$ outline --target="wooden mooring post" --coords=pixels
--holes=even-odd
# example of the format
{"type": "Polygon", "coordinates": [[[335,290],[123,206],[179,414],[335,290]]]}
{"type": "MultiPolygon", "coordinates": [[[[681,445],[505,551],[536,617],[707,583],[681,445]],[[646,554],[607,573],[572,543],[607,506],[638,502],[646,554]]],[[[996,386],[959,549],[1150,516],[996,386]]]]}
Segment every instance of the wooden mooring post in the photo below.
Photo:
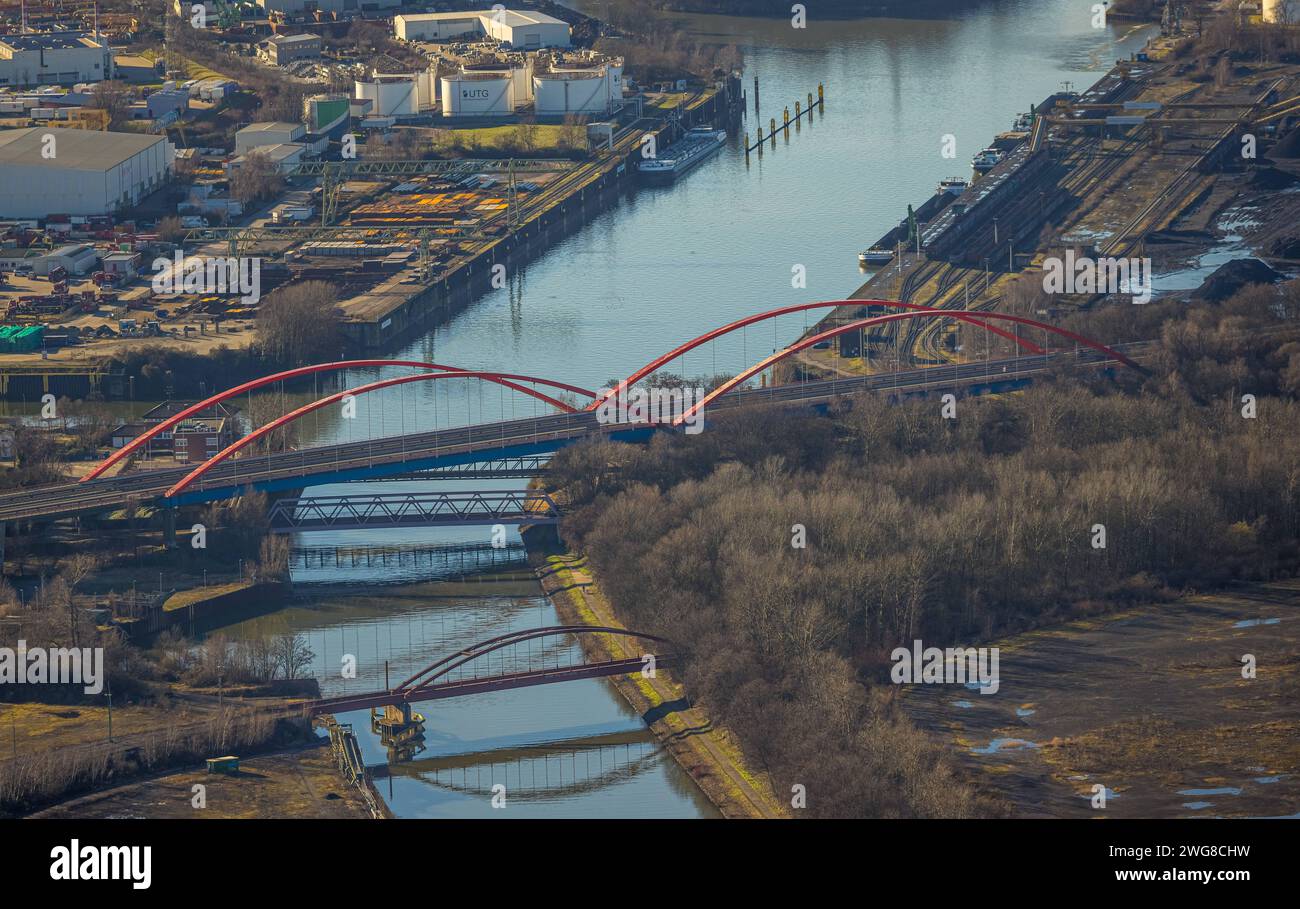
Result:
{"type": "MultiPolygon", "coordinates": [[[[792,125],[797,127],[806,115],[811,123],[815,110],[824,110],[824,86],[819,82],[816,100],[811,93],[807,93],[807,106],[801,108],[800,101],[795,102],[794,118],[790,117],[790,109],[786,107],[783,113],[783,122],[779,127],[775,117],[770,118],[769,133],[765,134],[761,126],[758,127],[755,141],[751,144],[747,132],[745,138],[745,150],[747,158],[751,151],[758,149],[760,154],[766,137],[775,149],[777,132],[788,133],[792,125]]],[[[757,113],[757,86],[755,92],[756,100],[755,109],[757,113]]]]}

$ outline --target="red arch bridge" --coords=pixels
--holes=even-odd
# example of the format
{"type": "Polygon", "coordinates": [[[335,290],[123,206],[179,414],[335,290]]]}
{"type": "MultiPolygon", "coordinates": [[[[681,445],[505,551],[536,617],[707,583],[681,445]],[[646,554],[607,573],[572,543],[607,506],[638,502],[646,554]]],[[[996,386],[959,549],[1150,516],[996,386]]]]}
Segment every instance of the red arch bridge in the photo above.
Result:
{"type": "Polygon", "coordinates": [[[397,685],[386,690],[343,695],[311,701],[305,707],[312,716],[386,707],[406,708],[414,703],[584,679],[653,671],[677,663],[679,649],[666,639],[649,633],[607,626],[563,625],[513,631],[466,647],[435,661],[397,685]],[[641,645],[631,657],[605,659],[588,657],[586,648],[578,648],[582,658],[574,663],[563,655],[573,652],[566,646],[569,638],[602,635],[620,640],[626,653],[634,641],[641,645]]]}
{"type": "Polygon", "coordinates": [[[645,364],[612,390],[600,393],[564,382],[520,374],[465,369],[424,361],[375,359],[323,363],[269,375],[215,394],[156,424],[106,459],[78,482],[32,487],[0,496],[0,523],[51,519],[116,510],[129,505],[160,505],[173,517],[176,507],[238,496],[250,488],[273,494],[293,493],[314,485],[400,476],[429,478],[463,469],[467,475],[521,475],[521,466],[583,439],[599,436],[621,441],[643,441],[655,432],[680,429],[696,417],[760,403],[818,407],[842,395],[870,391],[898,397],[952,392],[973,394],[1014,389],[1063,367],[1103,368],[1119,364],[1135,368],[1148,342],[1111,347],[1041,321],[1002,313],[942,310],[896,301],[838,300],[788,306],[745,317],[694,338],[645,364]],[[357,398],[385,388],[457,379],[490,383],[532,397],[556,413],[263,454],[248,454],[248,447],[307,414],[335,404],[346,406],[357,398]],[[755,388],[745,384],[758,374],[803,351],[826,346],[837,338],[903,320],[955,319],[1014,342],[1019,353],[1013,357],[755,388]],[[748,326],[794,313],[839,307],[855,308],[859,317],[803,338],[747,368],[705,398],[654,423],[607,417],[630,387],[685,354],[748,326]],[[132,472],[111,476],[108,471],[181,422],[236,396],[297,378],[381,366],[417,369],[416,373],[377,380],[325,396],[257,428],[197,466],[132,472]],[[1049,346],[1053,339],[1069,346],[1049,346]]]}

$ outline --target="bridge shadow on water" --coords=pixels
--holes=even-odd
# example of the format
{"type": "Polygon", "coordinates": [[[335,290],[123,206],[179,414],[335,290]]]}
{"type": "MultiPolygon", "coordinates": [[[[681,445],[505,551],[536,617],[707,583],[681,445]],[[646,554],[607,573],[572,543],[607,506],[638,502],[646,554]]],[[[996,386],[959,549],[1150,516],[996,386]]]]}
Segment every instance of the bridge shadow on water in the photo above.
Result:
{"type": "Polygon", "coordinates": [[[511,798],[526,802],[563,800],[597,792],[638,777],[668,759],[649,729],[631,729],[583,735],[555,741],[514,744],[466,753],[422,755],[418,753],[369,768],[374,779],[412,778],[445,791],[489,798],[498,784],[508,788],[511,798]]]}

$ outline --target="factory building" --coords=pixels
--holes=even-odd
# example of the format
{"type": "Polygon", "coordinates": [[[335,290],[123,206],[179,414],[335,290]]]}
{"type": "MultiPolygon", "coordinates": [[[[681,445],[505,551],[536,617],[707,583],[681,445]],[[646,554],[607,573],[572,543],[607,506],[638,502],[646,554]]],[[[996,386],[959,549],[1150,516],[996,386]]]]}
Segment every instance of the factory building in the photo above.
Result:
{"type": "Polygon", "coordinates": [[[277,35],[267,40],[262,46],[265,57],[272,65],[282,66],[295,61],[305,59],[315,59],[321,56],[322,39],[319,35],[305,33],[293,35],[277,35]]]}
{"type": "Polygon", "coordinates": [[[489,10],[403,15],[394,16],[394,30],[397,38],[410,41],[442,41],[467,37],[475,41],[484,36],[519,50],[537,50],[543,48],[568,48],[571,42],[571,27],[560,19],[534,11],[489,10]]]}
{"type": "Polygon", "coordinates": [[[249,161],[249,156],[255,154],[277,167],[300,163],[309,150],[307,145],[297,142],[262,145],[250,149],[247,153],[239,155],[226,163],[224,168],[228,177],[249,161]]]}
{"type": "Polygon", "coordinates": [[[113,76],[112,51],[106,45],[97,42],[79,32],[53,33],[0,36],[0,86],[14,86],[18,87],[85,82],[98,82],[113,76]]]}
{"type": "Polygon", "coordinates": [[[296,143],[303,139],[307,132],[305,124],[290,122],[268,122],[253,123],[237,131],[235,135],[235,155],[243,155],[252,150],[259,147],[283,144],[296,143]]]}
{"type": "Polygon", "coordinates": [[[0,131],[0,217],[43,219],[51,213],[78,215],[104,215],[136,203],[163,185],[170,173],[176,150],[163,136],[41,127],[0,131]],[[45,139],[47,135],[54,137],[53,146],[45,139]]]}

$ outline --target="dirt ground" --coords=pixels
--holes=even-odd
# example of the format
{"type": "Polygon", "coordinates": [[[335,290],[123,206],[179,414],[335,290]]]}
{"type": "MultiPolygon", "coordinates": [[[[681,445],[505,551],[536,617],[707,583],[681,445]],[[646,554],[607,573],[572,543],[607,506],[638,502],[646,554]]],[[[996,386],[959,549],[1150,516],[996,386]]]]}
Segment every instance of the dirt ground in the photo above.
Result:
{"type": "MultiPolygon", "coordinates": [[[[55,749],[75,747],[100,747],[108,744],[109,713],[107,706],[67,705],[31,702],[0,705],[0,765],[12,759],[55,749]]],[[[140,740],[157,734],[159,728],[180,729],[207,723],[217,714],[218,709],[274,710],[294,702],[285,698],[241,699],[237,693],[226,692],[222,699],[205,691],[175,693],[153,704],[115,705],[112,710],[112,743],[123,748],[138,744],[140,740]]]]}
{"type": "Polygon", "coordinates": [[[1300,817],[1300,581],[1286,581],[1186,599],[1022,634],[1000,642],[1000,690],[988,695],[956,685],[919,685],[908,688],[902,702],[914,721],[951,745],[976,785],[1005,801],[1015,815],[1065,817],[1300,817]],[[1093,808],[1094,785],[1106,787],[1106,808],[1093,808]],[[1255,658],[1256,678],[1243,678],[1244,656],[1255,658]]]}
{"type": "Polygon", "coordinates": [[[368,818],[369,814],[357,790],[346,785],[335,767],[328,745],[280,753],[243,759],[238,775],[209,774],[204,767],[171,773],[78,798],[33,815],[42,818],[302,818],[325,819],[368,818]],[[206,807],[194,807],[195,785],[203,785],[206,807]]]}

